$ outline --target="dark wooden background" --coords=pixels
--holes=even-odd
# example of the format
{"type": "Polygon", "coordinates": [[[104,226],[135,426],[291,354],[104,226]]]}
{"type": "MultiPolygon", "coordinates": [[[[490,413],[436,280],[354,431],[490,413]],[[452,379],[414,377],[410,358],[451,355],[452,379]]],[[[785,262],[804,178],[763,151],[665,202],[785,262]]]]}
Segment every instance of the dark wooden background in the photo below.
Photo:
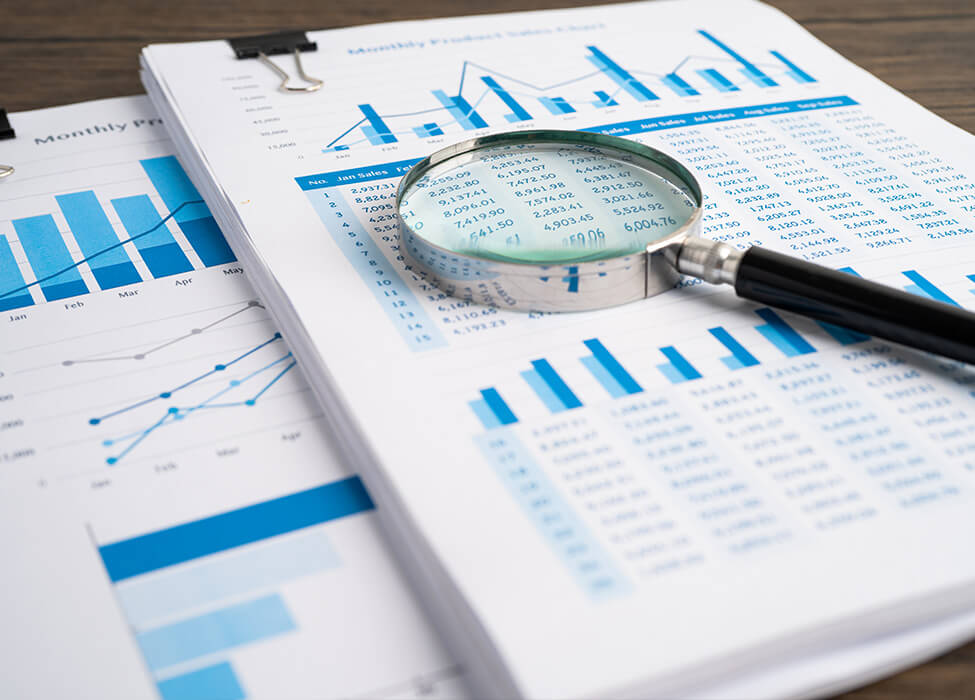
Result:
{"type": "MultiPolygon", "coordinates": [[[[293,28],[324,28],[393,20],[596,4],[600,0],[470,0],[465,3],[437,0],[185,0],[0,0],[0,106],[16,111],[142,92],[136,71],[139,48],[151,42],[201,40],[293,28]]],[[[943,117],[970,131],[975,131],[975,0],[771,0],[771,4],[780,8],[836,50],[943,117]]],[[[933,661],[843,697],[847,700],[907,700],[975,697],[975,646],[975,642],[933,661]]]]}

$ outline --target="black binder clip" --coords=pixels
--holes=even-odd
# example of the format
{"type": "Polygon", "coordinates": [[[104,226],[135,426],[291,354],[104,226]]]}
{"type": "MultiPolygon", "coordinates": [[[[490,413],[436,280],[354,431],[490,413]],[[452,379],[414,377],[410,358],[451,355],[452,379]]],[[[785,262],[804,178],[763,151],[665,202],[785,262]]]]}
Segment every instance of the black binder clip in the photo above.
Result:
{"type": "MultiPolygon", "coordinates": [[[[6,109],[0,108],[0,140],[11,139],[15,137],[15,131],[11,126],[8,119],[6,109]]],[[[0,164],[0,180],[13,174],[14,170],[14,166],[0,164]]]]}
{"type": "Polygon", "coordinates": [[[272,70],[282,81],[278,88],[280,91],[289,93],[312,92],[319,90],[323,84],[322,80],[307,75],[303,68],[300,56],[301,52],[317,51],[317,43],[308,40],[305,32],[290,31],[279,33],[237,38],[228,40],[238,59],[255,58],[272,70]],[[268,56],[293,53],[299,78],[306,83],[301,86],[288,85],[291,78],[287,72],[270,60],[268,56]]]}

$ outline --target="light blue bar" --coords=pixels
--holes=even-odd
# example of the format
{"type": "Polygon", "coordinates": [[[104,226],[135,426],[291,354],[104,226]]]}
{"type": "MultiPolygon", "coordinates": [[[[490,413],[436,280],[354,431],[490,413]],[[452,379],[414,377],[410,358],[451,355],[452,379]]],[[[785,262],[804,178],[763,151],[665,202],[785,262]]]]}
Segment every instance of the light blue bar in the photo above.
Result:
{"type": "Polygon", "coordinates": [[[767,308],[762,308],[755,311],[767,324],[755,328],[785,355],[789,357],[815,353],[816,349],[810,344],[772,310],[767,308]]]}
{"type": "Polygon", "coordinates": [[[166,679],[157,683],[162,700],[243,700],[246,695],[229,663],[224,662],[166,679]]]}
{"type": "Polygon", "coordinates": [[[409,286],[400,276],[369,234],[357,223],[358,219],[338,189],[332,189],[325,191],[308,191],[308,198],[336,244],[373,294],[393,324],[412,350],[417,351],[446,346],[446,341],[409,286]],[[341,224],[351,222],[354,229],[342,228],[341,224]],[[349,236],[350,232],[357,233],[355,237],[349,236]]]}
{"type": "MultiPolygon", "coordinates": [[[[118,265],[127,265],[131,268],[131,261],[123,248],[118,245],[120,240],[93,191],[85,191],[56,196],[55,198],[83,254],[87,258],[98,255],[88,263],[93,269],[118,265]]],[[[140,281],[137,275],[135,281],[140,281]]]]}
{"type": "Polygon", "coordinates": [[[816,321],[822,328],[839,343],[844,346],[855,344],[869,340],[870,336],[865,334],[832,324],[826,322],[816,321]]]}
{"type": "Polygon", "coordinates": [[[584,345],[592,352],[594,357],[628,394],[642,393],[643,389],[639,383],[632,377],[615,357],[603,344],[597,337],[583,341],[584,345]]]}
{"type": "Polygon", "coordinates": [[[592,55],[587,57],[590,62],[609,77],[629,94],[639,101],[646,101],[659,99],[659,97],[624,69],[613,61],[604,53],[595,46],[586,46],[592,55]]]}
{"type": "Polygon", "coordinates": [[[477,112],[461,96],[450,97],[442,90],[436,90],[431,93],[440,102],[465,130],[473,130],[486,127],[487,125],[477,112]]]}
{"type": "Polygon", "coordinates": [[[555,553],[569,570],[580,587],[593,599],[601,599],[630,592],[631,586],[608,553],[604,549],[534,460],[531,453],[511,431],[490,433],[474,438],[476,443],[514,499],[522,508],[555,553]]]}
{"type": "Polygon", "coordinates": [[[113,205],[122,222],[147,266],[154,277],[159,278],[190,271],[193,267],[164,223],[147,195],[137,195],[112,200],[113,205]]]}
{"type": "Polygon", "coordinates": [[[372,145],[380,146],[386,144],[382,137],[380,137],[372,126],[367,125],[362,127],[363,133],[372,145]]]}
{"type": "Polygon", "coordinates": [[[0,235],[0,312],[33,305],[33,300],[30,293],[25,287],[25,282],[5,235],[0,235]]]}
{"type": "Polygon", "coordinates": [[[811,83],[816,81],[813,77],[804,71],[778,51],[772,50],[770,53],[783,63],[789,70],[788,74],[799,83],[811,83]]]}
{"type": "Polygon", "coordinates": [[[495,388],[491,387],[480,391],[482,398],[501,424],[506,425],[519,422],[516,416],[495,388]]]}
{"type": "Polygon", "coordinates": [[[777,85],[763,74],[756,74],[743,67],[740,71],[747,79],[759,87],[765,88],[766,87],[773,87],[777,85]]]}
{"type": "Polygon", "coordinates": [[[688,381],[688,378],[683,375],[676,367],[669,363],[658,364],[657,367],[671,383],[676,384],[682,383],[688,381]]]}
{"type": "Polygon", "coordinates": [[[945,293],[915,270],[906,270],[901,273],[915,284],[905,287],[906,291],[923,296],[933,300],[955,306],[961,306],[945,293]]]}
{"type": "Polygon", "coordinates": [[[568,101],[561,97],[553,97],[552,100],[554,104],[558,106],[561,111],[566,114],[573,113],[576,111],[568,102],[568,101]]]}
{"type": "Polygon", "coordinates": [[[618,103],[609,94],[604,91],[596,90],[594,93],[598,99],[595,104],[599,107],[618,106],[618,103]]]}
{"type": "Polygon", "coordinates": [[[714,337],[732,353],[732,358],[722,358],[722,361],[731,369],[740,369],[745,367],[758,365],[759,361],[747,350],[725,329],[721,326],[709,329],[709,333],[714,337]],[[728,359],[735,359],[734,363],[729,364],[728,359]]]}
{"type": "Polygon", "coordinates": [[[695,96],[701,94],[675,72],[662,77],[662,81],[675,92],[681,96],[695,96]]]}
{"type": "Polygon", "coordinates": [[[42,215],[12,221],[14,228],[43,294],[48,301],[52,301],[87,293],[88,289],[79,272],[77,264],[73,260],[52,216],[42,215]]]}
{"type": "Polygon", "coordinates": [[[140,633],[136,638],[148,666],[153,671],[294,630],[295,625],[280,595],[274,594],[238,604],[213,612],[140,633]]]}
{"type": "Polygon", "coordinates": [[[161,571],[124,580],[117,585],[116,593],[129,625],[142,629],[161,617],[173,618],[185,611],[222,600],[239,597],[260,589],[268,589],[307,575],[338,567],[341,563],[323,527],[319,526],[309,530],[277,537],[240,547],[238,551],[225,553],[161,571]]]}
{"type": "Polygon", "coordinates": [[[370,124],[371,132],[378,140],[378,144],[373,145],[381,145],[385,143],[395,143],[397,140],[389,128],[375,110],[368,104],[360,104],[358,107],[370,124]]]}
{"type": "Polygon", "coordinates": [[[667,358],[677,371],[687,380],[691,380],[698,379],[702,376],[698,370],[672,346],[660,347],[661,353],[667,358]]]}
{"type": "Polygon", "coordinates": [[[556,413],[568,410],[565,405],[542,378],[535,369],[521,372],[521,376],[530,386],[551,412],[556,413]]]}
{"type": "Polygon", "coordinates": [[[502,426],[501,422],[488,405],[484,399],[470,401],[468,404],[480,420],[486,429],[492,429],[502,426]]]}
{"type": "Polygon", "coordinates": [[[595,357],[591,356],[580,358],[583,364],[609,393],[612,398],[620,398],[629,394],[595,357]]]}
{"type": "Polygon", "coordinates": [[[493,77],[487,76],[482,76],[481,79],[497,96],[506,106],[512,110],[512,116],[516,118],[513,120],[509,119],[509,121],[521,121],[530,120],[532,117],[509,93],[501,87],[493,77]]]}
{"type": "Polygon", "coordinates": [[[721,73],[714,69],[700,69],[695,72],[706,81],[721,92],[730,92],[739,91],[739,88],[721,74],[721,73]]]}
{"type": "Polygon", "coordinates": [[[539,97],[538,100],[552,115],[562,115],[564,112],[559,104],[552,99],[547,97],[539,97]]]}
{"type": "Polygon", "coordinates": [[[140,163],[162,199],[169,212],[177,211],[174,218],[179,223],[210,217],[210,212],[204,203],[185,204],[192,201],[203,199],[174,155],[156,158],[141,160],[140,163]]]}
{"type": "Polygon", "coordinates": [[[745,366],[740,359],[734,356],[721,357],[721,361],[731,370],[736,370],[743,369],[745,366]]]}
{"type": "Polygon", "coordinates": [[[542,379],[552,390],[566,408],[576,408],[582,406],[581,402],[547,360],[541,359],[532,361],[532,365],[542,379]]]}
{"type": "Polygon", "coordinates": [[[760,87],[774,87],[778,84],[763,73],[759,68],[716,37],[705,30],[698,30],[699,34],[719,48],[742,65],[745,75],[756,82],[760,87]]]}

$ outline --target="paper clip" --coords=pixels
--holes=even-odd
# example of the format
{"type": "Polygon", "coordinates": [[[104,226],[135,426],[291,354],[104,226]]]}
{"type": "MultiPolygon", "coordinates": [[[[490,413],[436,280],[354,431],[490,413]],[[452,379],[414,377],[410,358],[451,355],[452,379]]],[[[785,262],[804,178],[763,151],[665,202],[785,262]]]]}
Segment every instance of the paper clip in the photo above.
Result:
{"type": "Polygon", "coordinates": [[[237,38],[228,40],[238,59],[255,58],[274,72],[281,81],[278,90],[288,93],[307,93],[319,90],[323,84],[322,80],[308,75],[303,68],[300,56],[301,52],[317,50],[317,44],[309,40],[304,32],[280,32],[282,33],[237,38]],[[287,72],[269,58],[270,55],[286,54],[293,52],[298,76],[306,85],[294,86],[288,83],[293,79],[287,72]]]}
{"type": "MultiPolygon", "coordinates": [[[[0,140],[7,139],[11,139],[15,137],[15,132],[8,121],[6,110],[0,107],[0,140]]],[[[0,164],[0,180],[1,180],[13,174],[15,170],[13,166],[9,165],[0,164]]]]}

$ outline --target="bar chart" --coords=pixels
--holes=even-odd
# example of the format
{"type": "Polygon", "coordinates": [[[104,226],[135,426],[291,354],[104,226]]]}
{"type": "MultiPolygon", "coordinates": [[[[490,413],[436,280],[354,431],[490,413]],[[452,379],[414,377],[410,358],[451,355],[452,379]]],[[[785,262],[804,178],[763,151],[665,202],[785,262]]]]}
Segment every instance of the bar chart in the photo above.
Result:
{"type": "Polygon", "coordinates": [[[162,156],[138,161],[148,187],[162,202],[166,212],[162,215],[148,192],[102,200],[92,188],[52,195],[50,212],[12,219],[13,236],[0,234],[0,312],[141,283],[145,277],[158,279],[194,270],[188,251],[206,268],[236,261],[235,257],[198,192],[174,156],[162,156]],[[170,222],[175,223],[185,241],[186,251],[169,227],[170,222]]]}
{"type": "Polygon", "coordinates": [[[356,476],[270,500],[127,539],[99,545],[99,555],[147,665],[164,700],[197,700],[201,698],[246,698],[249,690],[242,678],[234,654],[247,646],[249,660],[254,658],[254,648],[269,644],[272,656],[274,642],[299,630],[300,620],[286,590],[294,581],[332,571],[344,565],[329,537],[329,523],[373,510],[373,502],[356,476]]]}
{"type": "Polygon", "coordinates": [[[732,93],[754,88],[765,89],[778,87],[781,81],[802,85],[816,82],[816,78],[777,49],[764,50],[751,59],[710,32],[700,29],[687,42],[711,55],[690,55],[679,61],[674,68],[629,68],[613,56],[614,51],[594,45],[579,46],[577,75],[552,76],[544,85],[467,60],[458,68],[459,78],[455,89],[436,88],[429,91],[427,105],[387,105],[381,108],[371,102],[358,104],[358,121],[323,146],[325,152],[346,150],[359,145],[381,146],[395,143],[405,137],[425,138],[444,135],[446,131],[469,131],[530,121],[541,113],[557,116],[569,115],[580,111],[618,106],[621,99],[644,103],[658,102],[666,97],[693,98],[705,92],[732,93]]]}

